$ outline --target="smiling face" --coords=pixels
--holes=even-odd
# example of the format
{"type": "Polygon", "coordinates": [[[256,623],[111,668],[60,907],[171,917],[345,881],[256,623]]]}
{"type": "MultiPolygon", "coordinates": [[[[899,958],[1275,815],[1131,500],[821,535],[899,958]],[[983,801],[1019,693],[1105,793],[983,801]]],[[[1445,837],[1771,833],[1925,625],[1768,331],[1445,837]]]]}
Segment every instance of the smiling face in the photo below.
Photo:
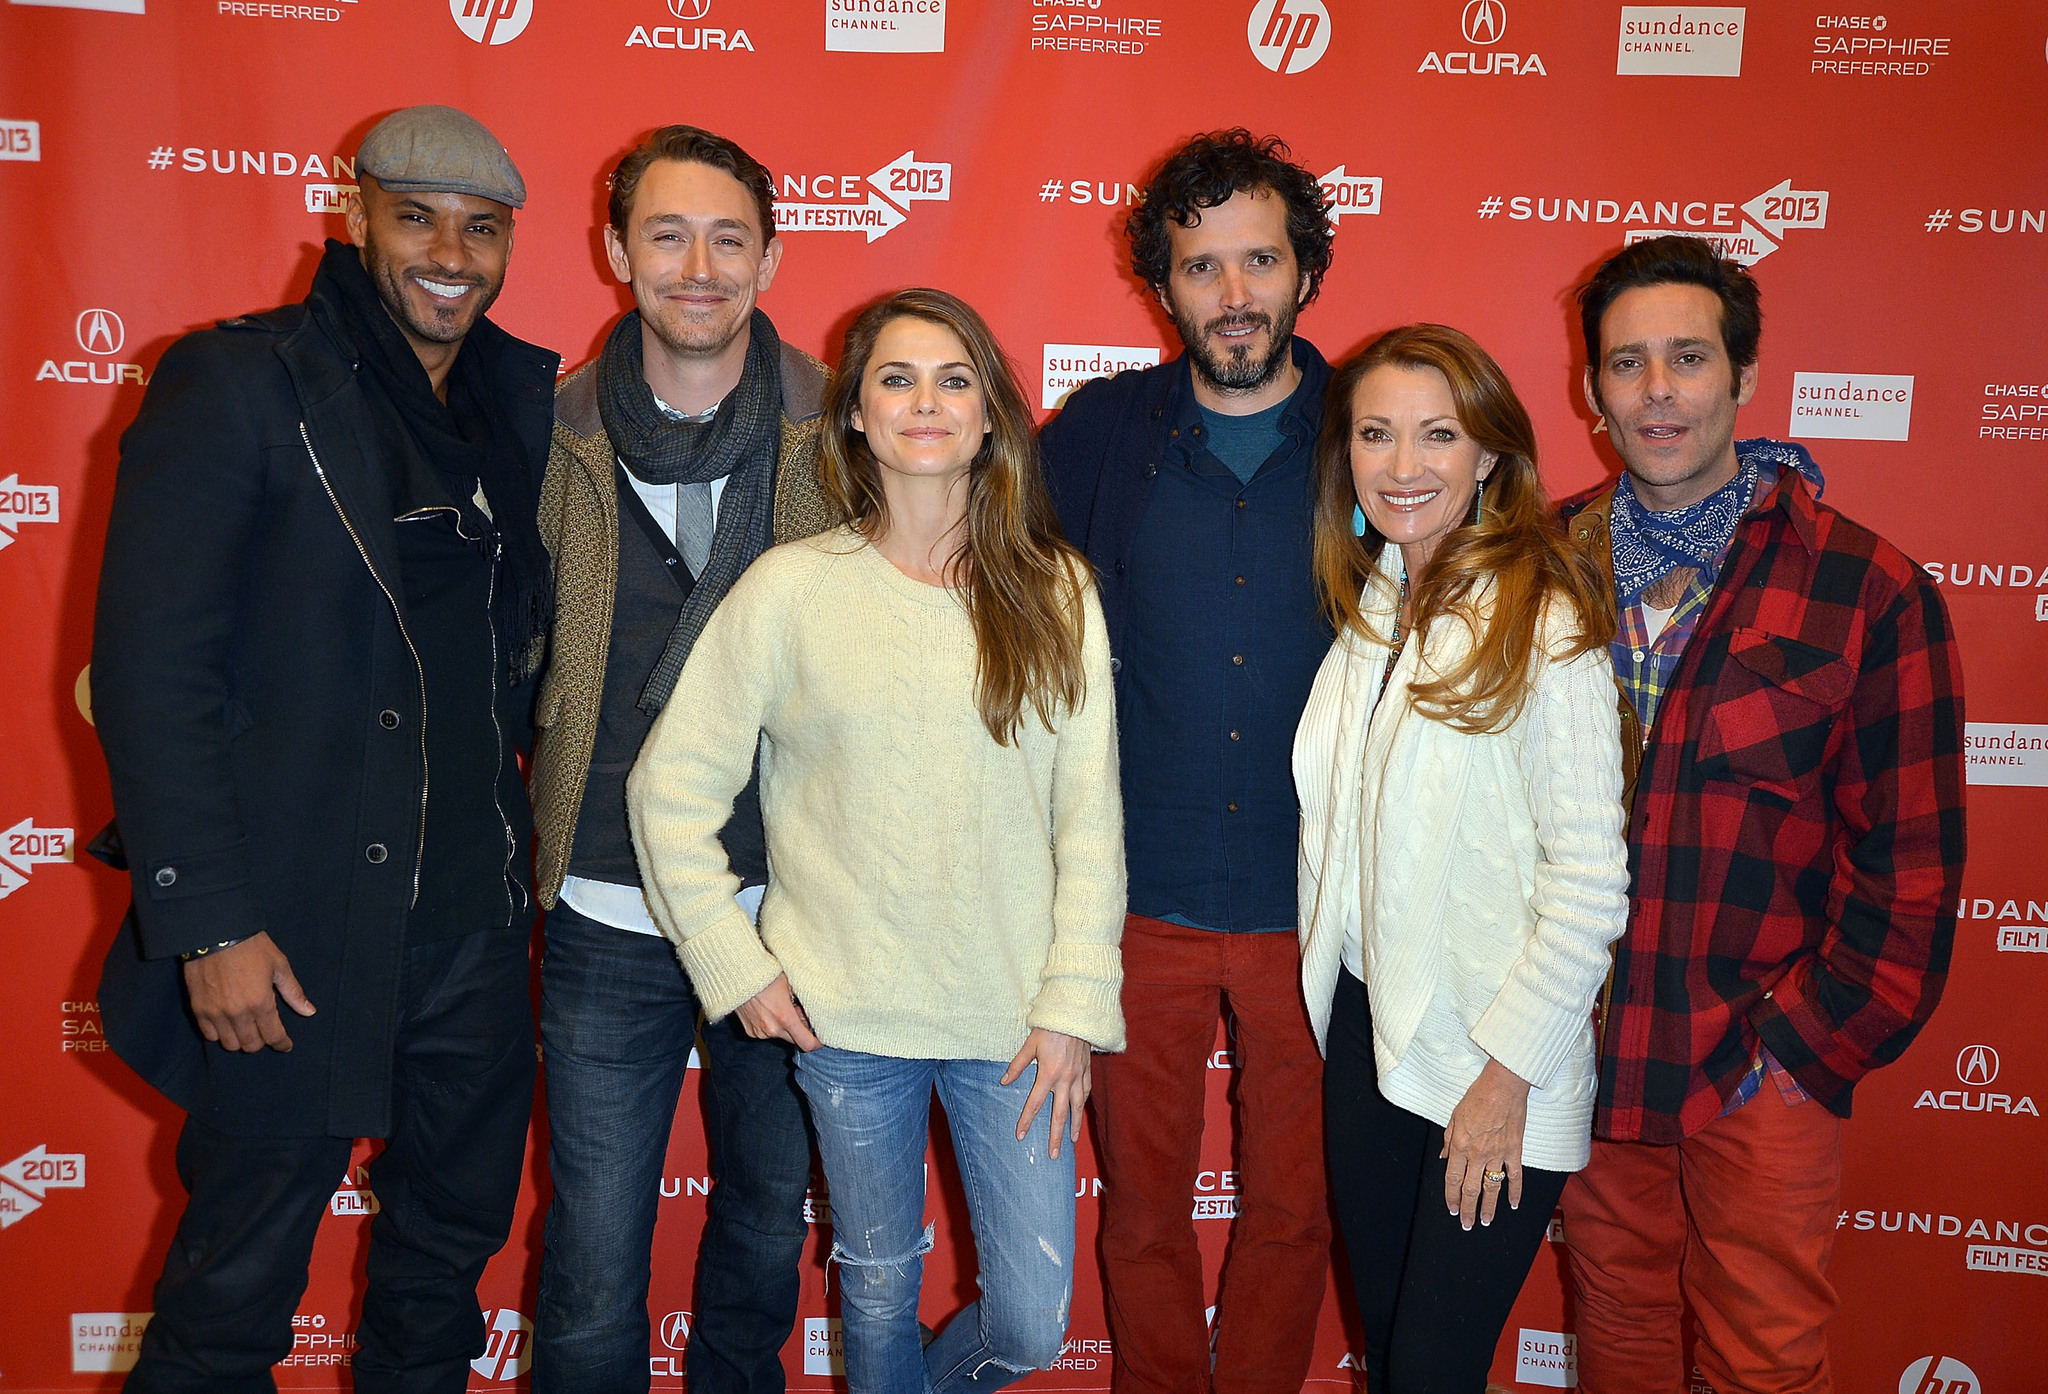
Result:
{"type": "Polygon", "coordinates": [[[643,322],[673,354],[691,357],[716,357],[740,338],[760,294],[771,285],[783,249],[779,237],[765,236],[755,198],[739,180],[722,170],[694,161],[658,160],[647,167],[634,193],[624,229],[604,228],[608,261],[621,282],[630,283],[643,322]]]}
{"type": "Polygon", "coordinates": [[[1158,291],[1160,302],[1172,317],[1194,367],[1214,388],[1231,393],[1253,392],[1274,380],[1290,363],[1290,341],[1306,284],[1287,234],[1285,201],[1269,190],[1237,191],[1223,204],[1200,210],[1200,220],[1194,227],[1168,226],[1171,259],[1168,283],[1158,291]]]}
{"type": "Polygon", "coordinates": [[[350,206],[346,220],[352,241],[360,248],[363,264],[388,311],[414,345],[458,343],[495,300],[502,289],[513,241],[512,209],[490,199],[449,192],[392,191],[383,189],[373,177],[360,177],[360,197],[350,206]]]}
{"type": "Polygon", "coordinates": [[[1733,444],[1737,411],[1752,398],[1756,385],[1756,364],[1736,370],[1722,340],[1720,299],[1707,287],[1689,284],[1661,284],[1624,290],[1606,310],[1600,325],[1601,361],[1587,369],[1586,392],[1589,403],[1606,416],[1611,436],[1645,505],[1656,512],[1681,507],[1705,497],[1733,477],[1738,466],[1733,444]]]}
{"type": "Polygon", "coordinates": [[[991,428],[982,381],[963,342],[953,331],[937,323],[912,316],[898,316],[882,328],[862,374],[858,403],[850,424],[863,434],[888,483],[889,475],[949,479],[964,478],[991,428]]]}
{"type": "Polygon", "coordinates": [[[1411,576],[1418,576],[1440,542],[1470,514],[1477,485],[1491,474],[1498,457],[1473,440],[1460,422],[1448,379],[1437,368],[1384,365],[1365,374],[1354,390],[1351,403],[1350,471],[1359,502],[1373,528],[1390,542],[1402,545],[1411,576]]]}

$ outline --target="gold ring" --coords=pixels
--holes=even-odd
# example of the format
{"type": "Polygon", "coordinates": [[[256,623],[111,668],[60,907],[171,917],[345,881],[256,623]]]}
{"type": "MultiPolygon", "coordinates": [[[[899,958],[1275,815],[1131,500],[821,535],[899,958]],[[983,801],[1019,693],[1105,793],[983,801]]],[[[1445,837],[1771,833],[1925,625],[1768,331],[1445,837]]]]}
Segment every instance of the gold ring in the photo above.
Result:
{"type": "Polygon", "coordinates": [[[1483,1181],[1496,1184],[1504,1182],[1509,1173],[1504,1169],[1497,1171],[1483,1171],[1483,1181]]]}

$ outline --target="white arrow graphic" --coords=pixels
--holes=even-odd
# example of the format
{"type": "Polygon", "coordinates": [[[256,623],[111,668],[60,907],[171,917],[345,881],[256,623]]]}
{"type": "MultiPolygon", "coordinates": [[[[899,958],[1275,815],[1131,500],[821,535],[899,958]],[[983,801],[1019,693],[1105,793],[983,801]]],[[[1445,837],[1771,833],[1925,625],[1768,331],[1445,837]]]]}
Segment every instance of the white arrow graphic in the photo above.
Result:
{"type": "Polygon", "coordinates": [[[83,1188],[85,1184],[85,1170],[86,1158],[84,1154],[50,1154],[44,1144],[0,1167],[0,1177],[40,1200],[51,1189],[83,1188]]]}
{"type": "Polygon", "coordinates": [[[1787,229],[1816,229],[1825,227],[1829,195],[1826,190],[1794,190],[1788,178],[1740,207],[1775,239],[1782,239],[1787,229]]]}
{"type": "Polygon", "coordinates": [[[0,1182],[0,1229],[10,1227],[43,1204],[39,1199],[4,1182],[0,1182]]]}
{"type": "Polygon", "coordinates": [[[922,200],[950,200],[951,176],[951,163],[918,163],[912,149],[868,176],[868,181],[877,191],[901,204],[922,200]]]}
{"type": "Polygon", "coordinates": [[[0,550],[15,542],[15,530],[25,523],[54,523],[59,521],[59,490],[54,486],[21,486],[17,474],[11,474],[0,480],[0,550]]]}
{"type": "Polygon", "coordinates": [[[74,861],[72,829],[36,828],[31,817],[24,819],[12,827],[0,832],[0,857],[22,866],[70,862],[74,861]]]}
{"type": "Polygon", "coordinates": [[[1380,199],[1382,180],[1376,176],[1348,176],[1346,164],[1340,164],[1331,171],[1320,176],[1318,182],[1331,202],[1327,215],[1334,226],[1344,214],[1379,214],[1381,210],[1380,199]]]}
{"type": "Polygon", "coordinates": [[[862,231],[870,243],[906,222],[905,215],[886,200],[870,194],[864,204],[778,203],[777,210],[777,232],[825,231],[862,231]]]}

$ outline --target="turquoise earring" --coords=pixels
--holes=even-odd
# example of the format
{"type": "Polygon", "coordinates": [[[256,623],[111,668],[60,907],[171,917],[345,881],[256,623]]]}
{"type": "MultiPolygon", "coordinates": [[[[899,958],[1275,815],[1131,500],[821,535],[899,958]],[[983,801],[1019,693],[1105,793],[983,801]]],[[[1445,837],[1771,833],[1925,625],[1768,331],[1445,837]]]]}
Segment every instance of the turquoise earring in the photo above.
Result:
{"type": "Polygon", "coordinates": [[[1367,527],[1367,521],[1361,505],[1355,505],[1352,523],[1354,537],[1364,537],[1367,527]]]}

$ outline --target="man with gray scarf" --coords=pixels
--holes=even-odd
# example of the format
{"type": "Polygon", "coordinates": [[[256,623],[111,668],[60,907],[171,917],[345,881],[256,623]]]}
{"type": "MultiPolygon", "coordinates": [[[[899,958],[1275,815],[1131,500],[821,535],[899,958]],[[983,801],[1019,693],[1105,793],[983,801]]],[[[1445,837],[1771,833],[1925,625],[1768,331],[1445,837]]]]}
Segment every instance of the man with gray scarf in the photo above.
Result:
{"type": "MultiPolygon", "coordinates": [[[[562,382],[539,516],[557,574],[552,656],[542,685],[531,790],[538,834],[537,891],[548,912],[541,1015],[554,1195],[546,1221],[532,1373],[535,1391],[595,1394],[649,1388],[649,1260],[667,1142],[699,1020],[697,996],[643,900],[624,799],[625,778],[708,617],[744,569],[770,545],[823,532],[833,521],[815,472],[824,365],[783,343],[755,302],[780,265],[769,172],[731,141],[690,126],[655,130],[612,174],[605,242],[612,270],[636,297],[597,359],[562,382]]],[[[784,1389],[780,1352],[795,1321],[811,1147],[788,1040],[749,1034],[738,1015],[704,1031],[709,1065],[704,1119],[714,1181],[705,1219],[687,1354],[688,1384],[698,1394],[784,1389]]],[[[768,875],[757,787],[741,794],[723,836],[744,908],[756,910],[768,875]]]]}

